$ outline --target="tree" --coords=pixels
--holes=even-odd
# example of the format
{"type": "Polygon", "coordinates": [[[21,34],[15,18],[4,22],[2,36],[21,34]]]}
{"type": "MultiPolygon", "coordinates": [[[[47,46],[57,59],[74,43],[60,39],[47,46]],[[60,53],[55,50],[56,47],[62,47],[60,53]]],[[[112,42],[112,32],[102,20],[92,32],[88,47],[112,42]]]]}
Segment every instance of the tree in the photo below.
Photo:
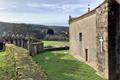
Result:
{"type": "Polygon", "coordinates": [[[54,35],[54,30],[52,29],[48,29],[47,34],[52,35],[54,35]]]}
{"type": "Polygon", "coordinates": [[[31,32],[31,26],[30,25],[22,24],[15,24],[17,25],[13,26],[12,32],[14,33],[23,34],[28,33],[26,32],[31,32]]]}

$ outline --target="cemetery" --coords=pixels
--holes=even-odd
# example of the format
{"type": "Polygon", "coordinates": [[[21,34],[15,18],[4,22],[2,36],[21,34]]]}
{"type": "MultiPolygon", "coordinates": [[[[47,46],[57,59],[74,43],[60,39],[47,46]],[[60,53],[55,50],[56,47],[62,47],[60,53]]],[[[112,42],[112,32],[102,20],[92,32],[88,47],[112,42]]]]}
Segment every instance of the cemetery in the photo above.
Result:
{"type": "MultiPolygon", "coordinates": [[[[6,23],[1,23],[0,26],[4,26],[0,29],[1,30],[0,35],[0,80],[120,80],[120,0],[104,0],[104,2],[94,9],[90,11],[90,6],[88,3],[88,11],[84,14],[80,16],[76,17],[69,16],[69,21],[68,19],[69,26],[69,30],[68,32],[68,28],[53,29],[49,26],[48,28],[45,28],[45,25],[41,25],[42,27],[38,28],[39,25],[25,24],[21,24],[7,23],[7,24],[7,28],[3,28],[6,24],[6,23]],[[1,31],[5,29],[6,29],[6,32],[1,33],[3,32],[1,31]],[[9,33],[9,30],[11,26],[11,30],[9,33]],[[59,33],[57,32],[60,31],[59,33]]],[[[48,6],[55,7],[54,5],[53,5],[45,5],[43,6],[50,7],[48,6]]],[[[39,7],[41,6],[36,5],[32,5],[32,7],[39,7]]],[[[65,8],[67,7],[62,7],[65,8]]],[[[1,7],[0,10],[2,9],[1,7]]]]}
{"type": "MultiPolygon", "coordinates": [[[[67,80],[71,79],[74,80],[81,79],[85,79],[90,78],[90,80],[94,79],[98,80],[102,80],[103,79],[99,77],[92,68],[84,63],[80,62],[70,55],[68,50],[64,50],[48,51],[40,52],[40,51],[32,57],[30,55],[29,50],[26,49],[18,46],[18,47],[13,44],[7,43],[6,42],[5,48],[6,49],[1,52],[0,53],[0,64],[1,62],[2,66],[0,66],[0,80],[11,80],[9,79],[17,80],[15,79],[22,80],[42,80],[67,80]],[[86,72],[84,77],[82,77],[82,75],[84,72],[84,71],[86,72]],[[87,74],[91,74],[91,76],[89,75],[87,74]],[[54,76],[55,75],[57,76],[54,76]],[[78,76],[75,76],[76,75],[78,76]]],[[[46,46],[55,46],[56,42],[52,41],[51,45],[49,42],[50,41],[43,41],[46,46]]],[[[62,46],[70,44],[66,41],[67,42],[58,41],[57,47],[58,45],[59,47],[62,43],[62,46]]]]}

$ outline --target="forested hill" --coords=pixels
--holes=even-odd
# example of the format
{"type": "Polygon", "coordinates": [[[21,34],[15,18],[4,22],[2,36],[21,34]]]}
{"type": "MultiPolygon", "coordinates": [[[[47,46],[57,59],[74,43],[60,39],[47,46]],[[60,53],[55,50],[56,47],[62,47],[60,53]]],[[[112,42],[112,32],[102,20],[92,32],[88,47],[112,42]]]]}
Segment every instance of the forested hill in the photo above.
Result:
{"type": "Polygon", "coordinates": [[[23,34],[28,32],[32,32],[30,33],[35,36],[37,38],[41,38],[42,36],[46,36],[45,35],[49,29],[52,29],[54,32],[54,34],[59,35],[61,35],[65,33],[66,32],[68,32],[68,27],[66,26],[51,26],[45,25],[31,24],[26,24],[20,23],[22,24],[16,23],[12,23],[0,22],[0,34],[4,33],[2,32],[11,33],[21,33],[19,34],[23,33],[23,34]]]}

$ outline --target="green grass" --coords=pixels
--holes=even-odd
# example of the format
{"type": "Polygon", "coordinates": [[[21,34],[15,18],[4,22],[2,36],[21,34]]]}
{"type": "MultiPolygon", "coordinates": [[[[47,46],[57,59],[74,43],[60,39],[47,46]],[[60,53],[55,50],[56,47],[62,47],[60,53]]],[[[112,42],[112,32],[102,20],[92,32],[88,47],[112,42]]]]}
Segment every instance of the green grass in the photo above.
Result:
{"type": "Polygon", "coordinates": [[[13,57],[10,53],[9,55],[9,52],[5,51],[4,52],[0,52],[0,80],[5,80],[9,79],[10,80],[10,79],[15,80],[15,70],[14,65],[15,61],[14,63],[13,57]]]}
{"type": "Polygon", "coordinates": [[[0,52],[0,80],[3,79],[4,79],[4,77],[6,73],[5,73],[7,68],[9,68],[9,67],[6,60],[7,59],[6,55],[7,57],[7,53],[5,52],[0,52]]]}
{"type": "Polygon", "coordinates": [[[42,66],[43,70],[45,71],[48,76],[48,80],[101,80],[103,79],[99,77],[96,73],[94,69],[93,69],[89,66],[82,62],[76,60],[75,58],[68,54],[68,51],[47,51],[49,52],[44,52],[39,54],[39,55],[33,57],[33,60],[37,62],[38,64],[42,66]]]}
{"type": "Polygon", "coordinates": [[[4,52],[0,52],[0,67],[3,68],[1,67],[5,66],[4,60],[5,60],[6,53],[4,52]]]}
{"type": "Polygon", "coordinates": [[[45,47],[50,46],[64,46],[69,45],[69,42],[67,41],[44,41],[43,40],[44,44],[45,47]]]}

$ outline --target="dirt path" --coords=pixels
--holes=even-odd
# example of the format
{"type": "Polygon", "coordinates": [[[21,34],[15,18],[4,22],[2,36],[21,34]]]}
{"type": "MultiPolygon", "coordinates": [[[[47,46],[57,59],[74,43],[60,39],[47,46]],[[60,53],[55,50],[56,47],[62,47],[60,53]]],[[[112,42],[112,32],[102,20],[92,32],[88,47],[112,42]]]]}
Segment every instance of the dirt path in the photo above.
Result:
{"type": "Polygon", "coordinates": [[[16,64],[17,76],[18,80],[47,80],[45,79],[46,77],[42,71],[41,71],[39,66],[38,68],[38,66],[32,59],[28,54],[27,50],[26,50],[22,48],[16,47],[14,51],[15,55],[16,64]]]}

